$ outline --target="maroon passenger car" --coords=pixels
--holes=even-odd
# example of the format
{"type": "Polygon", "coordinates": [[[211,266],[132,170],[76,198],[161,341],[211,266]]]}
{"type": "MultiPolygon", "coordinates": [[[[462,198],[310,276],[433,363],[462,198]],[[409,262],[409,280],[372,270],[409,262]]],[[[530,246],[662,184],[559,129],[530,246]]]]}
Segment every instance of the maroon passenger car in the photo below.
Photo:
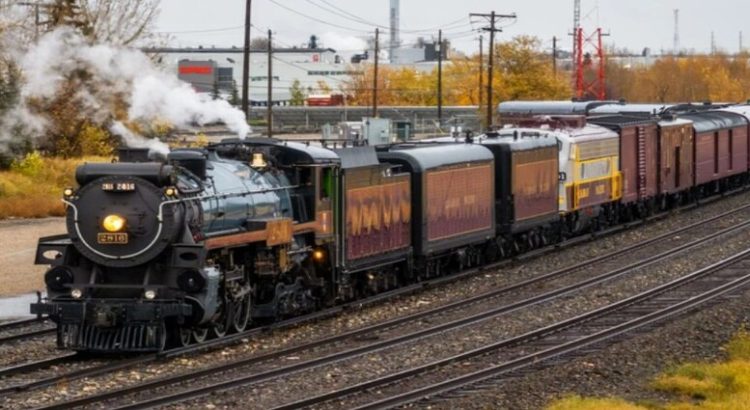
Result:
{"type": "Polygon", "coordinates": [[[695,187],[702,187],[707,192],[712,192],[721,188],[723,184],[731,182],[733,176],[746,172],[748,168],[748,120],[740,114],[723,111],[706,111],[679,115],[679,117],[693,121],[693,127],[695,158],[695,187]]]}

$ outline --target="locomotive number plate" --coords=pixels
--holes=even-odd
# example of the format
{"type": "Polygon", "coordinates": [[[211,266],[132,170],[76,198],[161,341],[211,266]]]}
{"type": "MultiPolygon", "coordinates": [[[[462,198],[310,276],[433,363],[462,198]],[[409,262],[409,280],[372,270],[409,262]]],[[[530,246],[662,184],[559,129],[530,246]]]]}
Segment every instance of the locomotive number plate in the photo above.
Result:
{"type": "Polygon", "coordinates": [[[109,192],[128,192],[135,191],[136,187],[135,183],[131,182],[117,182],[115,183],[102,183],[102,190],[109,192]]]}
{"type": "Polygon", "coordinates": [[[127,233],[98,233],[97,240],[98,244],[113,245],[120,245],[127,244],[129,239],[127,233]]]}

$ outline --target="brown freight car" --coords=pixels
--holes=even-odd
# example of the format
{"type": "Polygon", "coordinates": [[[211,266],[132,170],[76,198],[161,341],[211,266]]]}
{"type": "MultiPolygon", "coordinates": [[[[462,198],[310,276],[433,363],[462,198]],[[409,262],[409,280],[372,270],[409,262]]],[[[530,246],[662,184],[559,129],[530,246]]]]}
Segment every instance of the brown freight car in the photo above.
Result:
{"type": "Polygon", "coordinates": [[[671,118],[666,118],[658,122],[659,128],[659,171],[658,178],[659,194],[664,200],[677,199],[677,195],[689,191],[693,185],[694,177],[694,166],[693,122],[685,119],[671,118]]]}
{"type": "MultiPolygon", "coordinates": [[[[723,111],[735,113],[741,115],[750,123],[750,105],[737,105],[735,106],[731,106],[720,109],[719,111],[723,111]]],[[[748,151],[748,169],[750,169],[750,151],[748,151]]],[[[750,135],[748,138],[748,150],[750,150],[750,135]]],[[[750,132],[750,126],[745,131],[746,133],[750,132]]]]}
{"type": "Polygon", "coordinates": [[[412,175],[412,213],[414,218],[412,243],[417,257],[429,258],[442,252],[474,244],[484,243],[495,235],[494,194],[494,162],[491,152],[485,148],[474,144],[404,144],[391,147],[388,151],[378,153],[380,160],[400,166],[412,175]]]}
{"type": "Polygon", "coordinates": [[[643,203],[655,199],[658,192],[658,132],[657,121],[649,118],[625,115],[614,115],[589,118],[589,122],[614,130],[620,135],[620,169],[623,181],[621,205],[631,206],[637,203],[643,203]]]}
{"type": "Polygon", "coordinates": [[[721,189],[732,179],[731,177],[746,172],[748,168],[748,122],[746,118],[739,114],[723,111],[706,111],[679,115],[683,118],[693,121],[693,127],[695,158],[695,187],[701,187],[706,194],[721,189]]]}

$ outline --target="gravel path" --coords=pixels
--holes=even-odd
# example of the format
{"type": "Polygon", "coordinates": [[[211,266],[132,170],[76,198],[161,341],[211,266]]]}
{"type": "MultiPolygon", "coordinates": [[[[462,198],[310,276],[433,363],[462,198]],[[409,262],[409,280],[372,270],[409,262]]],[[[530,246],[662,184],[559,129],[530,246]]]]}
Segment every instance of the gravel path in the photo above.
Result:
{"type": "Polygon", "coordinates": [[[0,220],[0,284],[0,296],[7,296],[27,293],[44,289],[43,277],[46,267],[34,265],[34,254],[39,237],[65,233],[64,218],[45,218],[43,219],[22,219],[0,220]]]}

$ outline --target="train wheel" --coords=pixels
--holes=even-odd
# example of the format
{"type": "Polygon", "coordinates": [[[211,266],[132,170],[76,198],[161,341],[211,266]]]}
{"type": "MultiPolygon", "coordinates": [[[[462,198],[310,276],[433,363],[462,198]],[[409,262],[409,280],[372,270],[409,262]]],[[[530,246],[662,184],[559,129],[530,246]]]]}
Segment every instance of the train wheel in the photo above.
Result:
{"type": "Polygon", "coordinates": [[[250,320],[251,310],[251,298],[249,294],[234,304],[233,309],[232,320],[231,327],[232,325],[232,330],[238,333],[243,332],[246,328],[250,320]]]}
{"type": "Polygon", "coordinates": [[[226,314],[222,314],[218,322],[212,325],[210,329],[211,337],[216,338],[221,338],[225,336],[227,332],[229,326],[228,319],[226,314]]]}
{"type": "Polygon", "coordinates": [[[167,349],[167,336],[168,334],[166,326],[163,322],[157,330],[157,335],[155,336],[159,338],[158,347],[158,351],[161,352],[167,349]]]}
{"type": "Polygon", "coordinates": [[[192,336],[192,332],[190,328],[180,326],[174,330],[174,344],[178,347],[185,347],[191,344],[192,336]]]}
{"type": "Polygon", "coordinates": [[[201,343],[205,341],[207,337],[209,329],[207,328],[196,328],[192,330],[192,339],[197,343],[201,343]]]}

